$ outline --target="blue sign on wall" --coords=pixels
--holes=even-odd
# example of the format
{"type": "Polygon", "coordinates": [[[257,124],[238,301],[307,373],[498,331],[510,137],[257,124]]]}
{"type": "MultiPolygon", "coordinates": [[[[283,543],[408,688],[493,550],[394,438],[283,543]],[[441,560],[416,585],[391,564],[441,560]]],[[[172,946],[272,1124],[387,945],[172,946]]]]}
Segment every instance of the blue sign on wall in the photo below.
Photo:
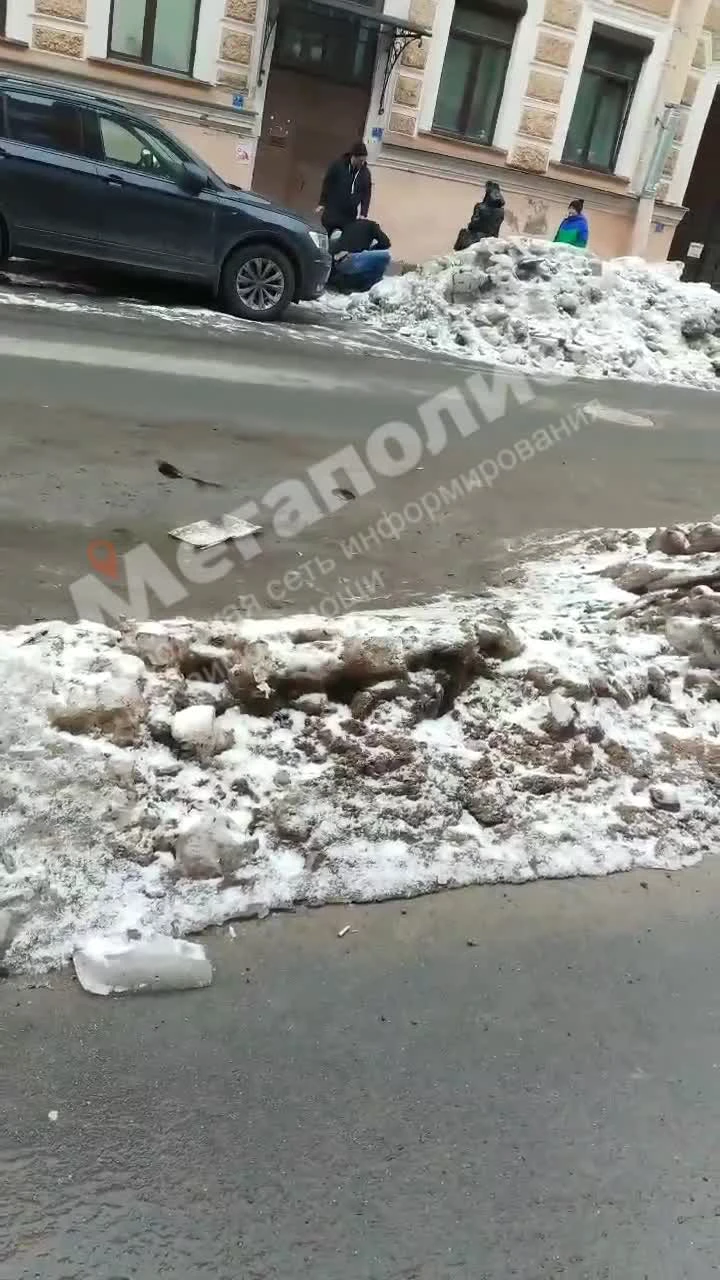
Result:
{"type": "Polygon", "coordinates": [[[245,99],[243,94],[233,94],[232,104],[233,108],[240,110],[244,109],[244,105],[245,99]]]}
{"type": "Polygon", "coordinates": [[[384,131],[382,127],[372,127],[372,139],[376,141],[382,141],[384,131]]]}

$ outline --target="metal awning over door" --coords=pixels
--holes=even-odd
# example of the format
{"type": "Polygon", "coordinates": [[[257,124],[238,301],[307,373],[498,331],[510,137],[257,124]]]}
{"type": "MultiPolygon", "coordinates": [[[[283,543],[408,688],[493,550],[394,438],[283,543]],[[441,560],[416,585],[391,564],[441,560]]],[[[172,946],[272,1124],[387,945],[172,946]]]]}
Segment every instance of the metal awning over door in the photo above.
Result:
{"type": "Polygon", "coordinates": [[[392,71],[407,47],[432,34],[429,28],[381,11],[373,1],[365,4],[357,0],[271,0],[268,9],[257,82],[261,84],[267,72],[267,53],[282,8],[300,10],[304,7],[310,12],[324,11],[327,15],[352,19],[360,26],[374,29],[378,34],[385,33],[390,37],[386,58],[379,107],[380,111],[384,111],[384,98],[392,71]]]}

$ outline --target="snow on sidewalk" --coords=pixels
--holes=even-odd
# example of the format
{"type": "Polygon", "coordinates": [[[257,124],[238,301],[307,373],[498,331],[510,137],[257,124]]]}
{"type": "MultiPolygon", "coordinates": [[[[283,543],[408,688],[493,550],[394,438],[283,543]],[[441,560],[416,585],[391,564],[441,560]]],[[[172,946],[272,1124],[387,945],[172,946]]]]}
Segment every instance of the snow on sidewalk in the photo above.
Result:
{"type": "Polygon", "coordinates": [[[585,535],[550,558],[531,560],[514,583],[470,601],[442,600],[421,608],[355,615],[228,623],[181,620],[128,627],[122,634],[89,624],[44,623],[1,633],[0,807],[0,912],[14,969],[60,965],[95,932],[183,935],[212,924],[306,901],[370,900],[471,883],[604,874],[634,867],[680,868],[717,849],[720,697],[720,524],[661,532],[646,551],[638,534],[585,535]]]}
{"type": "Polygon", "coordinates": [[[533,372],[557,373],[595,378],[623,378],[717,389],[720,366],[720,297],[708,285],[682,283],[678,278],[679,263],[649,264],[640,259],[601,260],[588,253],[537,239],[484,240],[466,250],[432,260],[416,271],[385,280],[363,296],[326,295],[318,305],[366,323],[370,327],[421,346],[533,372]]]}

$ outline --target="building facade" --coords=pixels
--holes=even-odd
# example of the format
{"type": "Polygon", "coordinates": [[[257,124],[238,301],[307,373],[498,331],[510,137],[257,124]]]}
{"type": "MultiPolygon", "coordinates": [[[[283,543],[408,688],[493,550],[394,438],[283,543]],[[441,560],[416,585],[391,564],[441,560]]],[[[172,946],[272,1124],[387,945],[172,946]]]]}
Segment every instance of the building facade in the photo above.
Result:
{"type": "Polygon", "coordinates": [[[398,257],[415,262],[450,248],[489,177],[499,180],[507,201],[506,230],[551,237],[571,198],[584,196],[594,250],[606,256],[636,252],[655,260],[668,257],[720,76],[720,0],[0,0],[0,67],[68,82],[86,83],[150,112],[204,156],[228,181],[252,188],[307,213],[315,207],[325,164],[361,135],[369,143],[374,183],[373,214],[386,227],[398,257]]]}

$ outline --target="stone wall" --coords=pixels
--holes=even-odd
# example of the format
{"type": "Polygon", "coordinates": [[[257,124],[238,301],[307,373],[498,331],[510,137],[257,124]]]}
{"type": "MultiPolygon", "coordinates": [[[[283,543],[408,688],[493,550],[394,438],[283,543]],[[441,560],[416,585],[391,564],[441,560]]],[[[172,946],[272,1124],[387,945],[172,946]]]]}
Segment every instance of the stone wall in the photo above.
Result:
{"type": "Polygon", "coordinates": [[[524,94],[524,103],[515,139],[508,156],[508,165],[535,173],[544,173],[548,169],[551,148],[558,122],[558,109],[573,48],[574,39],[581,16],[582,7],[581,0],[546,0],[534,47],[534,56],[529,68],[524,94]]]}
{"type": "Polygon", "coordinates": [[[44,54],[55,54],[75,59],[82,59],[85,55],[85,42],[87,7],[88,0],[35,0],[31,41],[31,47],[44,54]]]}
{"type": "Polygon", "coordinates": [[[226,0],[225,13],[220,34],[219,57],[217,68],[217,84],[229,87],[232,91],[247,94],[251,88],[250,72],[253,56],[253,44],[258,35],[256,30],[258,14],[257,0],[226,0]]]}
{"type": "MultiPolygon", "coordinates": [[[[431,38],[421,38],[406,45],[395,74],[392,90],[392,105],[388,125],[389,131],[405,136],[414,136],[418,126],[418,113],[429,46],[431,38]]],[[[413,24],[432,30],[437,8],[437,0],[411,0],[409,19],[413,24]]]]}

